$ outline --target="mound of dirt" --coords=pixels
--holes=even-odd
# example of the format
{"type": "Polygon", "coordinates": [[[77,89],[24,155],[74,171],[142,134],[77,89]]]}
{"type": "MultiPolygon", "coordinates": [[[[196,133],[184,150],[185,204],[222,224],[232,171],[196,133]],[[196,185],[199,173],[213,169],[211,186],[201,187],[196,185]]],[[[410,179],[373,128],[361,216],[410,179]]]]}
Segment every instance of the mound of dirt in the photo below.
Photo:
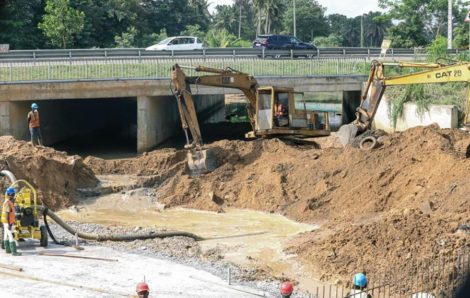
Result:
{"type": "Polygon", "coordinates": [[[366,151],[350,147],[345,149],[327,148],[322,150],[288,145],[278,140],[234,141],[220,141],[210,145],[216,152],[221,163],[220,167],[212,173],[198,177],[191,177],[182,171],[171,177],[157,191],[157,196],[161,202],[171,206],[184,205],[188,207],[215,211],[222,207],[238,207],[282,213],[295,220],[322,224],[322,228],[317,232],[300,236],[305,240],[294,248],[303,261],[317,268],[317,273],[325,278],[338,278],[348,280],[356,268],[364,268],[371,272],[394,268],[401,268],[412,260],[416,262],[434,258],[469,245],[469,237],[456,232],[457,223],[466,223],[470,217],[469,195],[470,191],[470,160],[460,158],[453,148],[455,142],[470,137],[465,132],[429,126],[414,128],[405,132],[382,136],[382,146],[376,150],[366,151]],[[436,244],[436,239],[443,239],[445,245],[436,244]]]}
{"type": "Polygon", "coordinates": [[[470,217],[469,195],[470,191],[470,159],[459,156],[454,149],[454,144],[461,140],[470,138],[468,134],[460,130],[440,129],[436,126],[414,128],[404,132],[381,136],[381,146],[372,150],[362,150],[354,147],[338,148],[335,141],[326,139],[319,142],[323,149],[305,146],[293,146],[276,139],[249,141],[220,141],[207,145],[216,153],[220,166],[210,174],[193,177],[188,175],[184,166],[185,152],[167,151],[156,151],[133,160],[110,162],[89,158],[85,162],[103,175],[110,172],[160,175],[162,178],[156,189],[157,199],[168,207],[177,206],[216,211],[221,211],[226,207],[245,208],[280,213],[299,221],[320,224],[321,228],[317,231],[301,235],[289,250],[298,254],[304,263],[316,269],[316,277],[349,279],[351,274],[361,268],[374,272],[387,269],[402,270],[406,264],[437,258],[470,245],[469,236],[456,231],[457,224],[467,224],[470,217]]]}
{"type": "Polygon", "coordinates": [[[92,169],[94,173],[98,175],[117,174],[125,175],[130,174],[141,176],[164,175],[168,175],[176,171],[183,170],[185,166],[186,152],[182,151],[177,151],[173,149],[164,149],[142,154],[144,155],[136,158],[113,160],[106,160],[91,156],[85,158],[84,163],[92,169]]]}
{"type": "MultiPolygon", "coordinates": [[[[91,169],[87,167],[79,156],[68,156],[66,153],[57,151],[51,148],[43,147],[34,147],[30,143],[16,140],[12,137],[3,135],[0,139],[0,169],[10,170],[15,175],[17,179],[25,179],[38,189],[39,193],[39,198],[49,207],[55,209],[70,205],[78,195],[77,189],[84,188],[95,187],[99,182],[91,169]]],[[[3,184],[8,184],[6,180],[3,184]]]]}

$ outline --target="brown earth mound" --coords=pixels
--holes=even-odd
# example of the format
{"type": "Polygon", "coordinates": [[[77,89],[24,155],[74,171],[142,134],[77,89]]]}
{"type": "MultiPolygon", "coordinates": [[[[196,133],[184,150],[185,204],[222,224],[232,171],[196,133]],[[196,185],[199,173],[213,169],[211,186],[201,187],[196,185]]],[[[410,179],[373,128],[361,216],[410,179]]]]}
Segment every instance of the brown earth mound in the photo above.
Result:
{"type": "MultiPolygon", "coordinates": [[[[57,151],[51,148],[41,147],[33,147],[30,143],[16,140],[12,137],[8,136],[4,136],[0,138],[0,170],[9,170],[15,175],[17,179],[25,179],[38,189],[40,199],[49,207],[54,209],[67,206],[71,204],[78,194],[77,189],[84,188],[94,187],[99,183],[92,170],[84,164],[82,159],[78,156],[68,156],[66,153],[57,151]]],[[[8,184],[6,180],[3,184],[8,184]]]]}
{"type": "MultiPolygon", "coordinates": [[[[184,156],[174,152],[157,152],[138,158],[135,162],[127,161],[111,166],[105,160],[98,166],[97,160],[87,160],[88,165],[99,171],[114,171],[116,167],[127,173],[146,171],[166,177],[156,190],[158,200],[170,207],[183,205],[187,207],[210,210],[219,210],[225,207],[246,208],[281,213],[299,221],[322,224],[320,230],[300,236],[289,250],[298,254],[304,262],[315,267],[324,278],[338,277],[347,280],[355,270],[366,269],[370,272],[377,272],[386,268],[400,270],[405,264],[445,255],[469,245],[468,235],[457,231],[458,224],[468,223],[470,216],[470,159],[462,159],[454,150],[454,142],[470,138],[466,132],[429,126],[416,128],[382,137],[383,145],[374,150],[366,151],[350,147],[315,149],[311,147],[288,145],[276,139],[250,141],[220,141],[209,145],[219,158],[220,166],[214,172],[198,177],[190,177],[183,166],[184,156]],[[155,167],[155,171],[148,169],[144,170],[146,165],[155,167]]],[[[336,142],[321,142],[325,144],[336,142]]]]}
{"type": "Polygon", "coordinates": [[[185,166],[186,153],[183,151],[177,151],[173,149],[163,149],[161,150],[153,151],[136,158],[115,160],[106,160],[91,156],[85,158],[84,163],[93,169],[94,173],[98,175],[115,174],[119,174],[123,175],[132,174],[140,176],[165,175],[179,170],[183,170],[185,166]]]}

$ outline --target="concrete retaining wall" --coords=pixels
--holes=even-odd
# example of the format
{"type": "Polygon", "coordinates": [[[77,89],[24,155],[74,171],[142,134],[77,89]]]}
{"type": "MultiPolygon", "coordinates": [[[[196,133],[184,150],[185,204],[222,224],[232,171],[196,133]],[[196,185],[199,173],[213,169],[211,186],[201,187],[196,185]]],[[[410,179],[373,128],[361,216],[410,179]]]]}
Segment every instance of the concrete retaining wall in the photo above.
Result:
{"type": "Polygon", "coordinates": [[[399,131],[403,131],[409,128],[419,126],[424,126],[436,123],[442,128],[458,128],[458,115],[457,108],[452,105],[433,105],[429,106],[429,110],[421,114],[418,111],[417,105],[413,103],[405,103],[402,117],[397,120],[396,128],[393,128],[393,121],[391,115],[391,106],[389,100],[384,96],[378,108],[373,124],[376,129],[381,129],[388,132],[399,131]]]}

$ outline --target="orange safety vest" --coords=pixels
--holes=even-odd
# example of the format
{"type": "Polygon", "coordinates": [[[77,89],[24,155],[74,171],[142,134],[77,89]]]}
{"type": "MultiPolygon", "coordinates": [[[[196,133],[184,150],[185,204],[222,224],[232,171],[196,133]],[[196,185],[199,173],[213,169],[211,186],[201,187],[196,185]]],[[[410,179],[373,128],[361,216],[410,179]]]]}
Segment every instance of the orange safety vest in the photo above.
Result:
{"type": "Polygon", "coordinates": [[[2,208],[1,222],[3,223],[14,224],[16,217],[15,219],[15,214],[14,205],[10,200],[6,199],[3,205],[3,207],[4,207],[6,202],[9,206],[11,211],[8,214],[8,219],[7,217],[7,213],[5,209],[5,208],[2,208]]]}
{"type": "Polygon", "coordinates": [[[39,113],[36,109],[36,111],[30,111],[28,114],[29,124],[29,128],[35,128],[40,127],[39,113]]]}

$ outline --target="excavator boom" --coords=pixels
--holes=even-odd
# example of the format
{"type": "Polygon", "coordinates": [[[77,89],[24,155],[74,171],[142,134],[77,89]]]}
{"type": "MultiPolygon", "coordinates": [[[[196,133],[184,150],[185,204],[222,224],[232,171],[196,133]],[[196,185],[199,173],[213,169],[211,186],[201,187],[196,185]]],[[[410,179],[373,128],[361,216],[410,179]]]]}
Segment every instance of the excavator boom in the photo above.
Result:
{"type": "Polygon", "coordinates": [[[244,93],[249,102],[248,113],[252,126],[254,126],[254,108],[256,105],[256,90],[258,86],[257,82],[252,76],[232,69],[217,69],[200,66],[191,68],[199,72],[214,73],[216,75],[186,76],[181,67],[176,63],[172,68],[172,83],[175,97],[176,97],[182,125],[187,141],[185,148],[189,149],[188,158],[188,166],[193,174],[198,174],[212,171],[217,165],[214,155],[211,151],[203,148],[203,142],[195,107],[190,88],[190,85],[199,85],[238,89],[244,93]],[[189,130],[192,139],[191,140],[188,131],[189,130]]]}
{"type": "MultiPolygon", "coordinates": [[[[438,83],[461,82],[470,83],[470,63],[466,62],[452,64],[448,65],[438,64],[414,63],[384,63],[377,61],[372,61],[371,68],[365,87],[360,106],[356,110],[356,120],[349,124],[341,127],[338,133],[339,139],[343,145],[350,143],[354,137],[370,128],[385,90],[387,86],[438,83]],[[384,66],[389,65],[402,67],[425,68],[424,70],[409,74],[388,77],[384,76],[384,66]]],[[[469,130],[470,126],[470,92],[467,92],[467,102],[464,124],[469,130]]]]}

